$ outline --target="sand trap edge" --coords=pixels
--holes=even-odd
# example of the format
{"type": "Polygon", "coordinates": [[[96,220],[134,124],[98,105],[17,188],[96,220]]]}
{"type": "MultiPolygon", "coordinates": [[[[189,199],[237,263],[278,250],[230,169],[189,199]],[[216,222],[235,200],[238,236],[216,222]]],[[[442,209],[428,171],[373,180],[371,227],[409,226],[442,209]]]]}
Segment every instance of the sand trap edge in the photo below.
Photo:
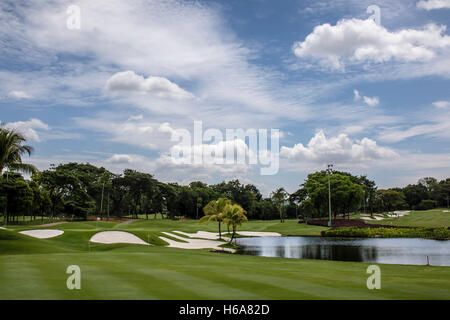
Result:
{"type": "Polygon", "coordinates": [[[53,238],[61,235],[65,232],[63,230],[51,229],[36,229],[34,230],[27,230],[21,231],[18,233],[25,235],[35,238],[40,239],[44,239],[53,238]]]}
{"type": "Polygon", "coordinates": [[[135,235],[129,232],[123,231],[100,231],[92,236],[89,241],[94,243],[109,244],[134,244],[147,245],[151,245],[135,235]]]}

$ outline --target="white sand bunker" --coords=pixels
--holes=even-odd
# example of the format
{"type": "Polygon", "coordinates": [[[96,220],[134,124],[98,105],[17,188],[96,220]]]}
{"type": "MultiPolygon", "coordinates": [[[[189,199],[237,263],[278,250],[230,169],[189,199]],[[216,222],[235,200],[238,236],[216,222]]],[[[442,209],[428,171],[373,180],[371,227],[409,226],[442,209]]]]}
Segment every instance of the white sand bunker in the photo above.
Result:
{"type": "Polygon", "coordinates": [[[184,238],[172,233],[161,232],[172,238],[178,239],[187,242],[181,242],[170,239],[160,236],[159,238],[168,243],[168,247],[171,247],[187,249],[213,249],[223,251],[232,252],[236,251],[233,249],[220,247],[218,246],[225,243],[213,240],[196,239],[184,238]]]}
{"type": "Polygon", "coordinates": [[[0,227],[0,229],[5,230],[9,230],[5,228],[3,228],[5,227],[0,227]]]}
{"type": "Polygon", "coordinates": [[[124,243],[133,244],[150,245],[138,237],[131,233],[122,231],[104,231],[97,233],[91,237],[90,241],[92,242],[106,244],[111,244],[124,243]]]}
{"type": "Polygon", "coordinates": [[[280,237],[281,235],[281,234],[274,232],[264,232],[246,231],[238,231],[237,234],[242,236],[259,237],[280,237]]]}
{"type": "Polygon", "coordinates": [[[191,238],[199,238],[215,240],[219,239],[219,235],[216,233],[204,231],[198,231],[195,233],[188,233],[180,231],[171,231],[174,232],[184,235],[191,238]]]}
{"type": "MultiPolygon", "coordinates": [[[[180,231],[171,231],[174,232],[184,235],[191,238],[199,238],[206,239],[215,240],[219,239],[219,235],[220,234],[211,232],[203,231],[199,231],[195,233],[188,233],[180,231]]],[[[269,236],[277,237],[281,236],[281,234],[274,232],[266,232],[244,231],[238,231],[237,234],[242,236],[259,237],[271,237],[269,236]]],[[[226,232],[222,232],[222,236],[226,236],[230,237],[231,235],[226,232]]]]}
{"type": "Polygon", "coordinates": [[[19,232],[19,233],[30,236],[36,238],[43,239],[52,238],[63,234],[65,232],[61,230],[49,229],[41,229],[39,230],[28,230],[19,232]]]}
{"type": "Polygon", "coordinates": [[[384,220],[384,218],[382,217],[374,216],[373,218],[369,217],[363,217],[360,219],[365,220],[384,220]]]}
{"type": "Polygon", "coordinates": [[[394,213],[393,211],[394,215],[401,217],[402,216],[407,215],[411,212],[409,211],[394,211],[394,213]]]}

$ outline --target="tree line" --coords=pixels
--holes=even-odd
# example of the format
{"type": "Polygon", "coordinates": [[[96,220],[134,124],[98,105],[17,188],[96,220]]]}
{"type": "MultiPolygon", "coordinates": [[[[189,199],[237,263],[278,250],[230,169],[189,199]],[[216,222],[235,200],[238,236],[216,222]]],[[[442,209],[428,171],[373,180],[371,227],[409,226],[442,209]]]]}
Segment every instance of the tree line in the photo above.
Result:
{"type": "Polygon", "coordinates": [[[419,180],[417,184],[409,185],[403,188],[378,189],[375,182],[364,176],[358,176],[345,172],[325,170],[309,174],[303,184],[294,192],[290,194],[280,187],[265,198],[254,184],[242,184],[238,179],[214,184],[207,184],[197,180],[187,185],[160,182],[152,174],[126,169],[120,174],[113,173],[102,167],[97,167],[88,163],[72,163],[52,165],[46,170],[39,171],[31,165],[22,163],[22,156],[33,151],[30,146],[23,145],[26,140],[20,133],[0,127],[0,207],[6,221],[16,221],[19,216],[44,217],[62,217],[76,219],[85,219],[89,216],[96,216],[106,218],[115,217],[156,218],[157,214],[164,218],[174,219],[180,217],[199,219],[203,216],[205,207],[212,201],[223,198],[241,206],[249,219],[279,219],[309,217],[324,217],[328,215],[328,190],[330,186],[332,213],[334,217],[346,216],[354,212],[364,212],[371,213],[405,209],[428,209],[438,206],[447,206],[450,193],[450,178],[441,181],[428,177],[419,180]],[[20,172],[29,173],[31,178],[26,180],[20,172]]]}

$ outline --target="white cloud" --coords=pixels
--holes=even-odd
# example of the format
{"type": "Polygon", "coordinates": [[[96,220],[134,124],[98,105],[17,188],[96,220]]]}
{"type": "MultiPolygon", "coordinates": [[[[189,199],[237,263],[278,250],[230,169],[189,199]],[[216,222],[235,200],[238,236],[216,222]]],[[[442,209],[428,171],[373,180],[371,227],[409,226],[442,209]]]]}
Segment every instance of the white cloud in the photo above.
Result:
{"type": "Polygon", "coordinates": [[[450,138],[450,125],[446,119],[443,121],[437,121],[433,123],[429,124],[425,124],[412,126],[408,128],[397,127],[389,128],[384,130],[380,133],[378,138],[383,141],[391,143],[399,142],[412,137],[424,135],[429,137],[433,137],[450,138]]]}
{"type": "Polygon", "coordinates": [[[171,144],[169,132],[161,131],[160,128],[164,124],[166,128],[170,128],[170,123],[163,124],[156,122],[147,120],[143,117],[137,117],[130,121],[130,119],[121,121],[110,117],[109,115],[101,114],[93,118],[75,118],[74,121],[78,127],[91,130],[97,132],[106,133],[108,137],[108,140],[138,147],[144,149],[154,150],[159,149],[167,150],[171,144]]]}
{"type": "Polygon", "coordinates": [[[437,9],[442,9],[446,8],[449,9],[450,7],[450,0],[422,0],[416,3],[417,7],[423,9],[428,10],[426,11],[437,9]]]}
{"type": "MultiPolygon", "coordinates": [[[[126,104],[130,107],[138,107],[159,114],[182,115],[199,113],[203,119],[211,118],[215,120],[223,113],[233,121],[245,118],[240,115],[256,111],[282,117],[289,113],[297,118],[303,116],[305,107],[297,100],[298,87],[286,92],[280,80],[283,76],[275,71],[252,62],[256,53],[229,28],[219,7],[211,4],[173,0],[136,0],[131,3],[119,0],[103,1],[78,0],[77,4],[82,10],[82,24],[80,30],[66,30],[67,4],[43,0],[37,5],[25,5],[19,3],[13,7],[17,14],[11,15],[7,10],[1,11],[0,28],[0,37],[10,40],[11,46],[0,48],[0,54],[20,56],[21,62],[39,66],[54,65],[63,72],[45,74],[46,80],[50,78],[52,86],[42,88],[41,79],[47,68],[37,68],[30,79],[26,78],[28,74],[18,73],[30,86],[34,86],[40,97],[51,97],[65,103],[97,105],[98,100],[109,100],[110,104],[126,104]],[[145,75],[145,81],[139,79],[138,83],[144,84],[143,94],[130,94],[120,97],[102,96],[105,83],[113,73],[131,69],[138,77],[145,75]],[[147,93],[146,89],[160,96],[183,97],[194,95],[197,99],[155,99],[155,94],[147,93]],[[27,48],[27,57],[16,54],[27,48]],[[75,57],[67,61],[66,56],[75,57]],[[185,86],[190,88],[183,91],[185,86]]],[[[120,84],[119,89],[134,89],[120,84]]],[[[0,81],[9,77],[0,73],[0,81]]]]}
{"type": "Polygon", "coordinates": [[[300,143],[293,146],[292,148],[283,146],[280,153],[284,158],[317,163],[333,163],[338,164],[355,163],[396,157],[397,153],[390,148],[378,146],[376,142],[368,138],[364,138],[361,140],[354,140],[349,138],[347,134],[342,133],[334,137],[327,138],[321,129],[309,142],[306,147],[300,143]]]}
{"type": "Polygon", "coordinates": [[[442,109],[450,107],[450,101],[438,101],[431,103],[437,108],[438,108],[442,109]]]}
{"type": "Polygon", "coordinates": [[[142,114],[140,115],[134,116],[130,116],[128,119],[128,121],[134,121],[143,120],[143,116],[142,114]]]}
{"type": "Polygon", "coordinates": [[[138,170],[154,174],[159,180],[172,182],[175,181],[182,183],[200,180],[205,181],[211,181],[219,175],[221,177],[245,177],[249,170],[249,166],[245,164],[225,164],[221,165],[204,163],[194,164],[185,164],[176,162],[169,154],[164,153],[155,159],[150,159],[144,156],[136,154],[115,154],[105,159],[98,158],[89,162],[99,166],[103,166],[115,173],[120,173],[126,168],[138,170]]]}
{"type": "Polygon", "coordinates": [[[248,147],[244,140],[240,139],[236,139],[232,140],[220,141],[215,144],[200,144],[189,146],[174,145],[170,150],[172,155],[181,155],[178,157],[173,157],[174,163],[191,163],[195,162],[195,158],[201,159],[203,163],[210,164],[234,164],[236,161],[235,156],[244,160],[245,162],[247,157],[255,155],[248,147]]]}
{"type": "Polygon", "coordinates": [[[379,98],[377,97],[370,97],[364,96],[363,99],[366,104],[373,107],[374,106],[378,105],[379,103],[379,98]]]}
{"type": "Polygon", "coordinates": [[[379,98],[377,97],[375,97],[361,96],[359,91],[355,89],[353,90],[354,96],[354,101],[360,101],[362,97],[364,102],[365,103],[370,106],[375,106],[379,104],[379,98]]]}
{"type": "MultiPolygon", "coordinates": [[[[450,109],[445,107],[441,108],[436,108],[431,113],[429,109],[427,109],[410,114],[404,119],[403,124],[398,124],[391,127],[386,127],[379,131],[378,139],[387,142],[393,143],[417,136],[424,136],[428,138],[438,138],[447,140],[450,139],[450,123],[448,120],[450,117],[450,109]]],[[[444,142],[444,149],[447,145],[444,142]]]]}
{"type": "Polygon", "coordinates": [[[333,68],[344,69],[344,62],[362,62],[366,61],[383,62],[392,60],[407,61],[428,61],[437,55],[435,49],[444,48],[450,46],[450,36],[445,35],[446,26],[438,26],[434,24],[428,24],[423,30],[411,29],[403,29],[392,33],[372,20],[348,19],[342,19],[334,26],[327,23],[315,27],[312,33],[307,36],[303,42],[296,42],[293,46],[294,54],[300,58],[311,57],[324,61],[333,68]]]}
{"type": "Polygon", "coordinates": [[[106,87],[109,91],[114,92],[116,91],[121,92],[134,92],[147,93],[155,96],[159,98],[182,99],[193,98],[193,95],[181,88],[176,84],[165,78],[161,77],[150,76],[146,78],[137,74],[133,71],[124,71],[113,74],[107,81],[106,87]]]}
{"type": "Polygon", "coordinates": [[[49,126],[38,119],[33,118],[27,121],[10,122],[3,124],[7,128],[16,130],[24,135],[26,139],[37,142],[41,141],[37,130],[50,130],[49,126]]]}
{"type": "Polygon", "coordinates": [[[8,93],[8,97],[19,100],[26,99],[32,99],[33,97],[29,94],[23,91],[17,91],[13,90],[8,93]]]}
{"type": "Polygon", "coordinates": [[[123,154],[115,154],[106,160],[106,162],[114,164],[130,164],[134,162],[136,157],[135,155],[123,154]]]}

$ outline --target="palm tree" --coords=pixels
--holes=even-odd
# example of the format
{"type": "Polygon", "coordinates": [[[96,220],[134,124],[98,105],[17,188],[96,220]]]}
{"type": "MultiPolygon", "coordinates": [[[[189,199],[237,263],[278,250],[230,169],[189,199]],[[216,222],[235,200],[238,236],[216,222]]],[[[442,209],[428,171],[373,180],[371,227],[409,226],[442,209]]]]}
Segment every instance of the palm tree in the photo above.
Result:
{"type": "MultiPolygon", "coordinates": [[[[21,134],[12,130],[10,130],[0,125],[0,177],[4,169],[8,169],[10,171],[20,171],[32,174],[36,172],[37,170],[33,165],[29,164],[24,164],[21,159],[22,155],[26,153],[29,155],[31,155],[33,148],[27,145],[22,145],[22,143],[26,141],[25,137],[21,134]]],[[[8,206],[8,200],[6,195],[6,203],[4,209],[4,223],[7,224],[8,218],[8,214],[7,210],[8,206]]],[[[8,184],[8,173],[6,180],[8,184]]]]}
{"type": "Polygon", "coordinates": [[[229,199],[223,198],[218,198],[220,199],[210,201],[203,209],[205,216],[200,219],[200,222],[204,222],[217,221],[219,224],[219,239],[223,239],[221,237],[221,224],[223,220],[223,216],[225,212],[227,206],[231,205],[231,201],[229,199]]]}
{"type": "Polygon", "coordinates": [[[287,200],[288,194],[285,190],[283,187],[279,188],[271,194],[272,199],[276,207],[278,208],[280,216],[280,222],[284,222],[283,211],[283,207],[286,200],[287,200]]]}
{"type": "Polygon", "coordinates": [[[232,204],[234,205],[229,204],[226,208],[225,213],[223,216],[223,221],[228,224],[226,225],[232,226],[232,236],[230,240],[230,244],[232,242],[235,237],[236,233],[236,230],[237,226],[241,226],[244,222],[248,221],[248,220],[246,216],[246,212],[241,206],[237,204],[232,204]]]}
{"type": "Polygon", "coordinates": [[[22,145],[27,139],[20,133],[13,130],[8,129],[4,127],[0,127],[0,174],[6,169],[13,171],[19,171],[32,174],[37,171],[36,167],[30,164],[22,163],[22,155],[26,154],[30,155],[33,151],[32,147],[28,145],[22,145]]]}

